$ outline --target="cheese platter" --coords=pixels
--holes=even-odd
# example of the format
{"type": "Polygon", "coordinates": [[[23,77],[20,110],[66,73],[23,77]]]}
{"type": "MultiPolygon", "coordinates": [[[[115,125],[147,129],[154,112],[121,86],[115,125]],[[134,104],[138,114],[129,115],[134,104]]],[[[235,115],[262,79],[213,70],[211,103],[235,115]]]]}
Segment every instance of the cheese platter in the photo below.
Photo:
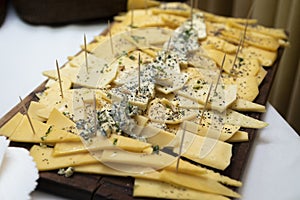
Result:
{"type": "MultiPolygon", "coordinates": [[[[283,49],[282,40],[274,51],[275,39],[266,33],[271,32],[270,28],[259,28],[251,27],[236,63],[232,63],[240,38],[230,31],[234,28],[241,35],[243,28],[238,28],[240,24],[248,23],[247,19],[230,19],[195,10],[190,20],[191,8],[185,4],[171,3],[145,10],[135,10],[116,17],[109,31],[96,37],[92,43],[84,46],[83,51],[74,56],[60,70],[43,72],[49,79],[38,87],[18,105],[2,118],[0,124],[0,133],[10,138],[13,145],[27,147],[34,158],[40,171],[39,189],[74,199],[90,198],[105,199],[135,199],[151,197],[170,198],[200,198],[215,199],[240,198],[239,194],[229,188],[237,189],[242,184],[240,181],[257,129],[268,125],[259,120],[269,93],[283,49]],[[201,142],[212,129],[206,127],[212,124],[218,125],[217,138],[213,138],[214,146],[204,158],[199,158],[191,149],[197,146],[195,152],[199,151],[201,142]],[[71,167],[76,172],[70,177],[61,176],[57,170],[71,167]],[[200,181],[205,178],[201,188],[191,186],[190,182],[194,173],[199,177],[194,181],[200,181]],[[259,49],[257,55],[250,53],[259,48],[257,44],[262,36],[266,49],[259,49]],[[221,83],[214,83],[216,71],[218,76],[220,66],[223,70],[221,83]],[[21,113],[28,114],[32,118],[34,131],[29,122],[21,113]],[[223,123],[214,123],[209,116],[218,116],[223,123]],[[217,88],[211,97],[207,89],[213,85],[217,88]],[[76,152],[72,152],[68,146],[76,145],[76,152]],[[142,154],[144,159],[136,159],[136,153],[142,154]],[[185,140],[184,145],[178,145],[179,138],[185,140]],[[168,146],[172,147],[171,153],[163,150],[168,146]],[[166,163],[162,163],[158,156],[166,158],[166,163]],[[203,185],[211,183],[213,186],[203,189],[203,185]],[[21,107],[24,102],[28,110],[23,111],[21,107]],[[121,116],[129,110],[132,116],[121,116]],[[142,188],[153,188],[149,194],[142,188]],[[233,139],[233,130],[240,135],[233,139]],[[164,188],[167,193],[159,192],[158,188],[164,188]],[[174,162],[180,159],[179,165],[174,167],[174,162]],[[130,163],[140,166],[133,169],[130,163]],[[143,20],[155,17],[155,21],[143,20]],[[258,64],[260,69],[253,72],[258,64]],[[132,12],[136,18],[132,21],[132,12]],[[174,190],[177,196],[171,196],[174,190]],[[212,98],[217,96],[221,101],[212,98]],[[176,179],[187,181],[176,182],[176,179]],[[264,63],[264,71],[260,63],[264,63]],[[171,25],[169,19],[174,19],[171,25]],[[176,25],[179,19],[183,21],[176,25]],[[222,63],[225,51],[226,57],[222,63]],[[252,87],[254,81],[257,87],[252,87]],[[230,185],[226,190],[224,185],[230,185]],[[213,160],[211,155],[218,159],[213,160]],[[127,129],[133,124],[133,128],[127,129]],[[183,147],[183,153],[179,151],[183,147]]],[[[276,33],[281,31],[273,29],[276,33]]]]}

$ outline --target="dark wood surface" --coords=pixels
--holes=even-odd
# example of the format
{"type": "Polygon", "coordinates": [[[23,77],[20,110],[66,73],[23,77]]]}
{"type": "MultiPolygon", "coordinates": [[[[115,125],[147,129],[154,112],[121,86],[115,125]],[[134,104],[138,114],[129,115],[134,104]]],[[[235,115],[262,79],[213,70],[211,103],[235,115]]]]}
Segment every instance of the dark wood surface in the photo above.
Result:
{"type": "MultiPolygon", "coordinates": [[[[134,178],[128,177],[118,177],[76,173],[71,178],[66,178],[57,174],[57,171],[50,171],[48,172],[40,172],[37,189],[49,193],[72,199],[119,199],[123,200],[138,199],[150,199],[148,198],[132,198],[134,178]]],[[[220,173],[241,181],[245,166],[247,165],[248,158],[256,136],[257,130],[253,129],[245,129],[249,134],[249,142],[237,143],[233,145],[233,154],[230,166],[224,171],[220,173]]],[[[282,56],[283,51],[282,47],[279,50],[277,59],[274,66],[265,69],[269,72],[260,86],[260,91],[259,95],[256,99],[255,102],[265,105],[268,99],[272,84],[274,80],[281,56],[282,56]]],[[[5,115],[0,120],[0,127],[2,126],[19,111],[23,112],[20,103],[19,103],[5,115]]],[[[37,100],[35,94],[40,91],[44,90],[46,81],[41,84],[23,100],[28,107],[31,100],[37,100]]],[[[23,147],[29,149],[31,145],[30,144],[16,143],[12,142],[11,145],[23,147]]],[[[262,114],[256,113],[246,113],[260,120],[262,114]]]]}

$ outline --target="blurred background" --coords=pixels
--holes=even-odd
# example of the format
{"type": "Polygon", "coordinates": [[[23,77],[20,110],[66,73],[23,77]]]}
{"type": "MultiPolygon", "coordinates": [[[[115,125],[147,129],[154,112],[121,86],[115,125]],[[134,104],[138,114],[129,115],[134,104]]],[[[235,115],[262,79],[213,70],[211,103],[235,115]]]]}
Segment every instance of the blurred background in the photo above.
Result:
{"type": "MultiPolygon", "coordinates": [[[[299,57],[300,47],[300,25],[299,21],[300,17],[300,0],[198,0],[194,0],[194,5],[197,5],[200,9],[221,15],[246,18],[252,4],[255,5],[250,18],[258,19],[258,23],[266,26],[285,29],[289,35],[290,46],[286,48],[280,62],[280,66],[277,72],[276,78],[273,84],[269,101],[277,110],[298,133],[300,132],[300,104],[298,103],[300,98],[300,61],[299,57]]],[[[7,6],[12,4],[21,19],[28,23],[38,25],[42,24],[50,26],[57,25],[61,26],[69,24],[80,23],[90,23],[94,20],[110,18],[118,13],[126,10],[127,0],[115,0],[111,1],[99,0],[29,0],[0,0],[0,26],[5,19],[7,6]]]]}

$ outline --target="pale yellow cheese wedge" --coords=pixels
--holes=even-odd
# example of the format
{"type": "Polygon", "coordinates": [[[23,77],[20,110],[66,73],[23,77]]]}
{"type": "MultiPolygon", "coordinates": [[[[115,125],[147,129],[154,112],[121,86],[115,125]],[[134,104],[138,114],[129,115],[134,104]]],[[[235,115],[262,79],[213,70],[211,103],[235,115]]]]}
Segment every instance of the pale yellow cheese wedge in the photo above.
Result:
{"type": "Polygon", "coordinates": [[[122,164],[126,164],[130,163],[132,165],[140,166],[145,167],[149,167],[153,169],[161,169],[171,164],[175,161],[175,157],[160,151],[157,153],[149,154],[143,153],[139,153],[127,152],[120,150],[103,150],[103,152],[101,156],[101,162],[115,163],[122,164]]]}
{"type": "Polygon", "coordinates": [[[165,182],[145,179],[136,178],[135,181],[134,185],[133,196],[138,197],[150,197],[172,199],[183,199],[187,200],[188,199],[197,200],[201,199],[202,200],[228,200],[230,199],[220,195],[219,195],[207,193],[188,188],[180,186],[170,184],[165,182]]]}
{"type": "Polygon", "coordinates": [[[249,141],[248,132],[244,131],[237,131],[232,137],[227,140],[227,142],[245,142],[249,141]]]}
{"type": "Polygon", "coordinates": [[[43,122],[47,120],[44,115],[40,115],[39,112],[41,110],[47,109],[47,106],[41,103],[35,101],[31,101],[28,109],[28,115],[32,118],[37,120],[43,122]]]}
{"type": "Polygon", "coordinates": [[[50,114],[48,119],[46,123],[56,129],[64,130],[70,132],[78,134],[77,133],[76,124],[69,118],[61,112],[54,108],[50,114]]]}
{"type": "Polygon", "coordinates": [[[249,101],[248,101],[244,99],[239,98],[237,99],[233,102],[233,103],[230,108],[237,111],[242,111],[259,112],[266,112],[266,110],[265,106],[249,101]]]}
{"type": "Polygon", "coordinates": [[[43,147],[36,145],[34,145],[30,150],[30,154],[33,158],[39,171],[45,171],[63,168],[68,167],[76,166],[86,164],[97,163],[100,162],[96,159],[89,153],[76,154],[71,156],[62,156],[56,157],[52,156],[53,148],[43,147]]]}
{"type": "Polygon", "coordinates": [[[4,136],[9,137],[13,134],[15,130],[23,120],[23,115],[19,112],[16,114],[7,122],[0,128],[0,135],[4,136]]]}
{"type": "MultiPolygon", "coordinates": [[[[87,164],[75,166],[75,172],[85,173],[94,174],[108,175],[115,176],[127,176],[144,178],[145,179],[158,180],[160,175],[158,174],[160,173],[154,170],[150,172],[142,174],[140,173],[130,173],[125,170],[118,170],[108,165],[103,164],[99,162],[97,163],[87,164]]],[[[123,167],[123,169],[127,169],[131,167],[136,167],[129,164],[125,164],[121,167],[123,167]]]]}
{"type": "Polygon", "coordinates": [[[34,134],[27,117],[23,115],[23,120],[15,130],[11,136],[9,137],[11,141],[20,142],[41,143],[53,143],[57,142],[74,141],[80,141],[80,140],[79,136],[73,134],[66,131],[61,130],[53,128],[51,126],[36,120],[32,119],[31,119],[35,133],[36,134],[34,134]]]}
{"type": "Polygon", "coordinates": [[[162,181],[181,186],[185,187],[199,191],[215,194],[217,194],[231,197],[240,198],[240,195],[237,193],[221,184],[216,181],[204,177],[198,176],[193,176],[185,174],[179,173],[164,170],[159,174],[161,175],[161,179],[162,181]]]}
{"type": "Polygon", "coordinates": [[[152,152],[152,148],[150,143],[147,143],[123,136],[113,134],[109,139],[107,142],[97,146],[97,144],[92,146],[86,146],[81,142],[69,142],[59,143],[55,144],[53,152],[53,156],[68,155],[79,153],[88,152],[88,147],[90,152],[91,151],[92,151],[104,149],[122,149],[126,151],[135,152],[139,152],[150,153],[152,152]]]}
{"type": "Polygon", "coordinates": [[[258,129],[259,128],[263,128],[267,126],[269,124],[265,122],[240,113],[229,109],[226,112],[226,123],[228,123],[234,125],[238,125],[242,127],[249,128],[254,128],[258,129]]]}
{"type": "MultiPolygon", "coordinates": [[[[231,144],[214,139],[197,135],[194,134],[188,131],[185,131],[185,136],[183,150],[183,156],[192,160],[198,163],[218,169],[223,170],[230,164],[232,153],[232,146],[231,144]]],[[[174,149],[174,152],[179,153],[179,143],[182,132],[177,136],[177,144],[174,149]]]]}
{"type": "Polygon", "coordinates": [[[263,81],[267,74],[267,72],[262,66],[256,76],[258,85],[260,85],[263,81]]]}

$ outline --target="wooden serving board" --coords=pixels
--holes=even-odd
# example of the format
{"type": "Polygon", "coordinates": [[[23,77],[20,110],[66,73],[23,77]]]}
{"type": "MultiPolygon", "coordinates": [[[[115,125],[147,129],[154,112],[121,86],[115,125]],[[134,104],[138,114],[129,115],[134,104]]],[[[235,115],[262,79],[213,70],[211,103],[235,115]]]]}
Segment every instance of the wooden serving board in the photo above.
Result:
{"type": "MultiPolygon", "coordinates": [[[[143,199],[150,199],[148,198],[135,198],[132,196],[133,192],[134,178],[128,177],[118,177],[102,175],[88,174],[76,173],[71,177],[67,178],[57,174],[57,170],[53,171],[43,172],[39,173],[40,177],[39,177],[37,189],[49,193],[72,199],[118,199],[125,200],[136,199],[134,200],[143,199]]],[[[241,180],[245,166],[246,166],[250,151],[256,136],[257,130],[255,129],[243,129],[249,133],[249,142],[237,143],[233,145],[233,154],[230,166],[224,171],[218,171],[222,174],[238,180],[241,180]]],[[[264,105],[266,105],[273,81],[283,52],[283,48],[278,49],[278,56],[273,66],[265,69],[269,72],[259,87],[260,93],[254,102],[264,105]]],[[[24,113],[22,107],[19,103],[0,119],[0,128],[18,112],[24,113]]],[[[45,88],[46,80],[34,90],[23,100],[26,106],[28,107],[31,101],[37,101],[35,94],[44,90],[45,88]]],[[[29,149],[33,145],[13,142],[9,145],[14,146],[23,147],[29,149]]],[[[259,119],[261,118],[261,113],[247,113],[252,117],[259,119]]]]}

